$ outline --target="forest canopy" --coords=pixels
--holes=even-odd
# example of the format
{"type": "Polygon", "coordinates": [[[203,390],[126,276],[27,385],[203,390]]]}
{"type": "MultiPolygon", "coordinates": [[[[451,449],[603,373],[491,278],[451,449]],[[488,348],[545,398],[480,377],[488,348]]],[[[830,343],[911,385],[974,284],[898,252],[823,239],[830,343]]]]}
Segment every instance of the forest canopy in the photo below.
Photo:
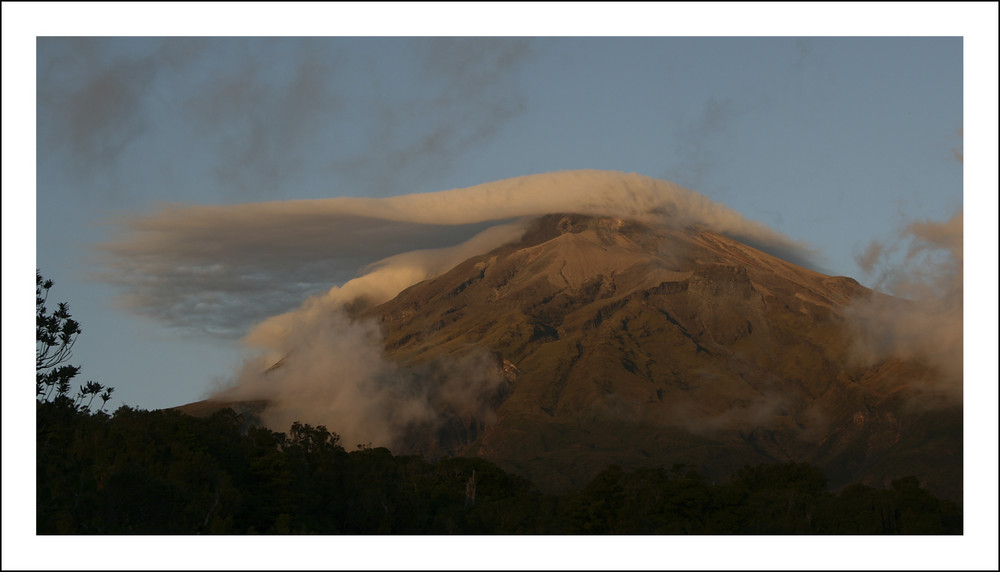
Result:
{"type": "Polygon", "coordinates": [[[430,460],[415,456],[395,456],[388,449],[363,447],[348,452],[330,429],[295,422],[285,434],[257,426],[228,408],[203,419],[168,410],[146,411],[123,406],[112,414],[75,409],[69,402],[37,402],[37,534],[701,534],[962,534],[962,512],[953,502],[935,498],[912,477],[897,480],[886,490],[855,484],[832,493],[820,468],[798,463],[746,466],[725,483],[711,484],[694,469],[682,465],[627,470],[611,465],[582,489],[562,495],[542,494],[528,481],[480,458],[445,458],[430,460]]]}

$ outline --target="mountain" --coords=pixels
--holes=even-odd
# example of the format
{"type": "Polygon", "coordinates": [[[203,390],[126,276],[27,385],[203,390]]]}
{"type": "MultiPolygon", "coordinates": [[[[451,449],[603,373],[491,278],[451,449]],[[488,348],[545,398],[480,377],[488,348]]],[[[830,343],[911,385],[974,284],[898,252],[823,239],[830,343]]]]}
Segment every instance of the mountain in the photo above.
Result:
{"type": "Polygon", "coordinates": [[[746,464],[797,461],[821,466],[835,488],[853,481],[882,486],[899,477],[915,474],[936,495],[962,499],[962,409],[923,389],[941,374],[928,365],[896,358],[867,362],[857,357],[857,336],[847,310],[858,299],[903,306],[907,303],[869,290],[850,278],[826,276],[788,262],[703,227],[669,228],[609,217],[560,214],[538,218],[519,241],[466,260],[440,276],[411,286],[386,303],[351,307],[354,320],[376,320],[383,330],[386,356],[413,373],[412,383],[430,390],[444,421],[413,423],[392,450],[398,454],[480,456],[533,481],[544,492],[560,492],[581,487],[611,463],[624,467],[685,464],[714,479],[724,479],[746,464]],[[472,407],[447,396],[439,381],[446,375],[480,388],[472,407]]]}
{"type": "MultiPolygon", "coordinates": [[[[624,467],[684,463],[722,479],[744,464],[794,460],[823,466],[835,486],[856,480],[882,485],[894,478],[915,473],[932,489],[957,497],[961,488],[961,407],[938,404],[910,387],[913,381],[937,375],[925,365],[892,359],[872,365],[854,365],[851,327],[843,312],[853,299],[880,296],[849,278],[828,276],[791,264],[717,233],[698,228],[663,229],[613,218],[566,214],[541,217],[519,242],[467,260],[439,277],[412,286],[392,300],[359,313],[382,323],[388,356],[413,368],[441,362],[481,347],[492,351],[506,370],[510,387],[496,409],[496,421],[461,444],[449,443],[449,453],[485,457],[553,492],[581,486],[611,462],[624,467]]],[[[435,452],[438,444],[426,441],[408,446],[414,452],[435,452]]]]}

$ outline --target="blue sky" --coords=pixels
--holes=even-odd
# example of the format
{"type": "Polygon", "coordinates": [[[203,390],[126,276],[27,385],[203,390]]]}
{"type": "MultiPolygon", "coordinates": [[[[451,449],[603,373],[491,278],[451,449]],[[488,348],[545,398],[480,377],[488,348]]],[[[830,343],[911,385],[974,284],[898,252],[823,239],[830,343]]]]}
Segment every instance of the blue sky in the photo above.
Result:
{"type": "MultiPolygon", "coordinates": [[[[580,9],[579,21],[547,27],[521,21],[556,22],[569,18],[566,9],[548,5],[538,14],[464,6],[448,24],[425,16],[416,27],[401,19],[383,29],[349,24],[382,16],[355,6],[345,15],[325,5],[325,28],[315,23],[254,12],[256,24],[189,27],[182,4],[159,26],[151,13],[136,26],[128,8],[109,23],[92,16],[75,25],[70,12],[17,38],[19,94],[36,115],[20,112],[19,129],[36,132],[35,147],[8,156],[8,27],[4,31],[4,188],[8,191],[8,168],[14,167],[27,185],[35,178],[35,203],[14,216],[10,203],[24,192],[4,192],[4,348],[7,355],[8,280],[35,265],[56,284],[51,297],[68,303],[84,329],[73,356],[86,378],[117,387],[113,403],[154,409],[197,401],[233,373],[248,353],[234,337],[180,329],[119,307],[122,286],[93,277],[101,268],[98,244],[112,240],[122,216],[150,214],[162,203],[213,205],[336,197],[379,197],[453,189],[523,175],[571,169],[609,169],[666,179],[700,193],[817,250],[816,269],[879,287],[879,269],[865,273],[855,259],[872,241],[894,244],[907,224],[921,220],[944,221],[966,208],[967,229],[985,230],[994,306],[996,287],[996,26],[992,24],[992,59],[981,65],[982,30],[975,28],[975,8],[914,7],[901,22],[898,9],[842,7],[834,13],[797,4],[776,24],[769,10],[717,6],[580,9]],[[10,266],[8,252],[26,247],[28,231],[7,232],[36,207],[35,255],[10,266]],[[412,34],[502,34],[514,37],[472,38],[397,37],[412,34]],[[217,34],[288,34],[286,38],[210,37],[217,34]],[[395,37],[293,37],[316,34],[382,34],[395,37]],[[648,37],[556,37],[555,35],[632,34],[648,37]],[[176,34],[208,35],[202,38],[120,37],[176,34]],[[693,37],[744,35],[748,30],[768,37],[693,37]],[[82,33],[118,37],[61,38],[82,33]],[[992,186],[975,187],[984,171],[992,186]],[[496,18],[501,29],[481,27],[496,18]],[[720,23],[717,10],[733,11],[720,23]]],[[[229,9],[214,7],[215,20],[232,15],[229,9]]]]}
{"type": "Polygon", "coordinates": [[[117,387],[119,402],[155,409],[201,399],[215,377],[227,375],[242,356],[232,339],[170,329],[115,308],[116,285],[92,280],[99,263],[94,245],[115,236],[114,218],[128,212],[147,213],[163,202],[215,204],[352,196],[380,197],[457,188],[522,175],[570,169],[611,169],[667,179],[699,192],[818,250],[817,268],[875,285],[878,276],[865,275],[852,258],[872,240],[889,240],[913,219],[944,220],[963,208],[962,164],[954,155],[963,145],[962,38],[544,38],[40,38],[37,45],[37,262],[43,273],[57,282],[52,296],[68,300],[85,329],[75,355],[87,375],[117,387]]]}

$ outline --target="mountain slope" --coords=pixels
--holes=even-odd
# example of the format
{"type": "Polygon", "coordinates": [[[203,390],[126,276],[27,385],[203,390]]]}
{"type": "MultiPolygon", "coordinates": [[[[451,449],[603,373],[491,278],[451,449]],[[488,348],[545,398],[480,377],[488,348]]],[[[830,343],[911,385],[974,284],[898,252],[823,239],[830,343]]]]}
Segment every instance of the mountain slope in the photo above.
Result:
{"type": "Polygon", "coordinates": [[[878,296],[849,278],[826,276],[781,260],[719,234],[697,228],[654,228],[618,219],[565,214],[541,217],[519,242],[470,259],[437,278],[414,285],[389,302],[357,313],[359,318],[377,318],[384,329],[386,350],[390,358],[413,368],[427,367],[479,351],[492,351],[511,376],[494,417],[445,442],[425,432],[401,445],[409,452],[479,455],[532,479],[544,490],[558,491],[580,486],[611,462],[626,466],[685,463],[719,479],[746,463],[797,460],[824,466],[835,485],[858,479],[879,484],[904,474],[917,474],[929,487],[955,498],[961,489],[961,408],[925,404],[930,398],[909,389],[912,381],[937,375],[919,364],[889,361],[872,367],[854,362],[851,331],[842,311],[852,298],[878,296]]]}

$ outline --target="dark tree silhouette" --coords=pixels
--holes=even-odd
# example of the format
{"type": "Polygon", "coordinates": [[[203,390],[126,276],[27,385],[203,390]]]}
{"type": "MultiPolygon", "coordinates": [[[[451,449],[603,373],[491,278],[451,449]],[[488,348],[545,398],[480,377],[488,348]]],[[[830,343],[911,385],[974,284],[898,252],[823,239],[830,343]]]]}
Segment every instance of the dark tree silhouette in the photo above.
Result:
{"type": "Polygon", "coordinates": [[[51,313],[47,306],[49,293],[54,281],[42,277],[40,271],[36,269],[36,398],[42,402],[57,402],[71,404],[76,410],[89,411],[94,399],[99,396],[103,399],[102,410],[115,389],[89,380],[81,387],[72,403],[68,395],[71,389],[71,380],[79,374],[81,368],[67,363],[71,357],[74,344],[82,330],[79,323],[73,319],[67,303],[61,301],[51,313]]]}

